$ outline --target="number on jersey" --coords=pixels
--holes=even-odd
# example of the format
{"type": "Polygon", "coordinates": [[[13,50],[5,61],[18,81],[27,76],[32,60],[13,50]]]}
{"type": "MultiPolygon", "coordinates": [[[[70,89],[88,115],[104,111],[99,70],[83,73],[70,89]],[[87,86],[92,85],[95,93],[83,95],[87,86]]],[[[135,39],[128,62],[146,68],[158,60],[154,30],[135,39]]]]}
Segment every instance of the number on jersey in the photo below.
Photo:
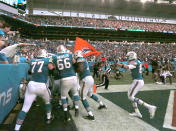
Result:
{"type": "Polygon", "coordinates": [[[142,73],[143,72],[142,68],[142,64],[140,64],[139,69],[139,73],[142,73]]]}
{"type": "Polygon", "coordinates": [[[70,60],[70,58],[65,58],[64,60],[60,59],[57,60],[57,65],[59,70],[62,70],[66,68],[70,68],[71,67],[71,63],[69,62],[70,60]]]}
{"type": "Polygon", "coordinates": [[[89,68],[89,65],[87,61],[86,60],[87,66],[87,70],[91,70],[89,68]]]}
{"type": "Polygon", "coordinates": [[[37,65],[39,65],[40,66],[37,72],[40,73],[42,72],[43,64],[44,66],[44,61],[39,61],[35,62],[32,62],[32,72],[33,74],[36,66],[37,65]]]}

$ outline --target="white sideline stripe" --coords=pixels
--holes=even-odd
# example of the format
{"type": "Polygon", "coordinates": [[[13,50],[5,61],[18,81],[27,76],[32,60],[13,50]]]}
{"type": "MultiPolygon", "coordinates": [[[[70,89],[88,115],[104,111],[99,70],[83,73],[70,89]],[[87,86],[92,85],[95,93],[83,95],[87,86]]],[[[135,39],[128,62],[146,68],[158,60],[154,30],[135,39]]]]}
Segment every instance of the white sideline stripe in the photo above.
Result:
{"type": "Polygon", "coordinates": [[[174,91],[170,91],[170,95],[169,98],[166,112],[164,121],[163,128],[167,128],[171,129],[176,130],[176,127],[173,127],[172,125],[173,111],[174,96],[174,91]]]}

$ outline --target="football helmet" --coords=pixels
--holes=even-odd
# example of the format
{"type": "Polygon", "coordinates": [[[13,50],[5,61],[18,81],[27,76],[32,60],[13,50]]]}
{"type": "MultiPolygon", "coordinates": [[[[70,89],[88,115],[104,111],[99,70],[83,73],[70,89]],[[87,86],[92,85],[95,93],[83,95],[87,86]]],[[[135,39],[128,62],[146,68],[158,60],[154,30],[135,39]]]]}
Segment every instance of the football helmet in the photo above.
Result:
{"type": "Polygon", "coordinates": [[[66,53],[67,51],[66,47],[63,45],[59,45],[57,48],[57,53],[66,53]]]}
{"type": "Polygon", "coordinates": [[[74,54],[74,55],[76,59],[80,57],[83,57],[83,52],[81,50],[77,50],[74,54]]]}
{"type": "Polygon", "coordinates": [[[37,57],[43,57],[44,58],[48,56],[47,51],[44,49],[40,49],[38,52],[37,57]]]}
{"type": "Polygon", "coordinates": [[[71,51],[67,49],[66,48],[66,53],[71,53],[71,51]]]}
{"type": "Polygon", "coordinates": [[[133,51],[129,51],[131,52],[128,52],[126,56],[128,57],[128,60],[133,60],[137,59],[137,54],[133,51]]]}

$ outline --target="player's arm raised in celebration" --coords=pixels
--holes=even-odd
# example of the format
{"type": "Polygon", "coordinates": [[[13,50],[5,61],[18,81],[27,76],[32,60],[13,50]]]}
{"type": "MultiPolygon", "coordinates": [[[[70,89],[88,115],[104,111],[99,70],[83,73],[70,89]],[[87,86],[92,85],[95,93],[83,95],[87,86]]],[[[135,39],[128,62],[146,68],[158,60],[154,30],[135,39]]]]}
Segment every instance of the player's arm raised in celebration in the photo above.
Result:
{"type": "Polygon", "coordinates": [[[136,68],[137,63],[135,62],[129,62],[129,65],[126,65],[122,63],[118,63],[116,64],[122,68],[128,69],[132,69],[136,68]]]}

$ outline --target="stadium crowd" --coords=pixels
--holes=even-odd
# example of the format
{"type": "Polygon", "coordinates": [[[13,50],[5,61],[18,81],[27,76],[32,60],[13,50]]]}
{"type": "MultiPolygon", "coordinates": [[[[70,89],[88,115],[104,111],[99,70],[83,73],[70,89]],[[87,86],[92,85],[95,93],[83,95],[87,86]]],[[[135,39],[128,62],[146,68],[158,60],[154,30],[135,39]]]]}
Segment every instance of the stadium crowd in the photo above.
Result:
{"type": "MultiPolygon", "coordinates": [[[[98,51],[101,51],[101,53],[97,58],[96,57],[97,61],[101,61],[101,58],[104,57],[109,61],[111,61],[115,62],[119,60],[124,61],[128,60],[127,59],[126,54],[128,51],[134,51],[138,54],[138,58],[142,61],[150,61],[152,58],[157,57],[157,59],[161,61],[166,60],[173,60],[176,56],[176,43],[162,43],[158,42],[154,43],[134,42],[130,42],[124,41],[120,42],[112,41],[114,42],[106,41],[90,41],[88,40],[90,44],[94,46],[98,51]]],[[[65,45],[69,50],[73,52],[74,48],[74,41],[64,40],[37,40],[27,39],[23,39],[18,36],[13,37],[13,35],[8,35],[8,45],[12,45],[15,43],[19,42],[28,43],[32,43],[36,45],[39,47],[45,48],[50,53],[56,53],[56,47],[61,44],[61,45],[65,45]]],[[[26,50],[26,53],[31,54],[31,52],[26,50]]],[[[30,50],[33,51],[33,50],[34,49],[30,50]]]]}
{"type": "Polygon", "coordinates": [[[51,16],[26,16],[25,19],[36,24],[43,25],[43,24],[50,25],[67,26],[79,26],[84,27],[84,26],[100,28],[101,27],[109,28],[113,28],[117,30],[120,29],[124,30],[127,29],[133,29],[149,31],[154,32],[172,31],[176,33],[176,25],[172,24],[151,23],[143,22],[128,21],[116,20],[98,19],[93,18],[89,18],[71,17],[51,16]]]}

